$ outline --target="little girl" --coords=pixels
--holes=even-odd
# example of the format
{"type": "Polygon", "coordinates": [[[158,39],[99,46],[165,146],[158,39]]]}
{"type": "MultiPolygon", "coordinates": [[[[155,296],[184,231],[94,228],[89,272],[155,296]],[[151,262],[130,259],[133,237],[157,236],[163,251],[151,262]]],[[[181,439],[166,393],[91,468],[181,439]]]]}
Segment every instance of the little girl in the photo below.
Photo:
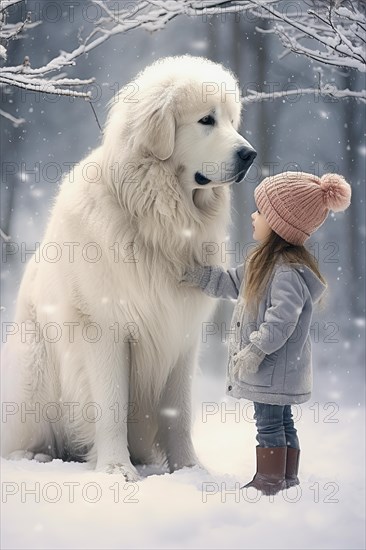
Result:
{"type": "Polygon", "coordinates": [[[336,212],[344,210],[350,205],[351,187],[341,175],[327,174],[321,177],[301,172],[285,172],[264,179],[254,192],[257,211],[252,214],[254,240],[260,241],[244,263],[227,270],[220,266],[199,265],[186,269],[181,283],[199,287],[210,296],[237,299],[231,323],[226,394],[238,399],[245,398],[254,402],[254,417],[257,429],[256,474],[244,487],[254,487],[269,495],[299,483],[298,474],[300,446],[292,418],[291,404],[303,403],[310,399],[312,388],[312,370],[310,330],[313,308],[328,287],[318,268],[317,261],[303,244],[325,221],[330,209],[336,212]]]}

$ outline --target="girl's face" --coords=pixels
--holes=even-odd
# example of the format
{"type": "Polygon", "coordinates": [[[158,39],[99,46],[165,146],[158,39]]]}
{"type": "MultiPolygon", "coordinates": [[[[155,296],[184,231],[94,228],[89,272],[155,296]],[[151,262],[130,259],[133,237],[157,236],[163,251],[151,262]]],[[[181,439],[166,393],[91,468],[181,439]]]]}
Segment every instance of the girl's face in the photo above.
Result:
{"type": "Polygon", "coordinates": [[[257,241],[261,241],[265,239],[271,232],[271,228],[266,221],[263,215],[257,210],[251,214],[252,221],[253,227],[253,238],[257,241]]]}

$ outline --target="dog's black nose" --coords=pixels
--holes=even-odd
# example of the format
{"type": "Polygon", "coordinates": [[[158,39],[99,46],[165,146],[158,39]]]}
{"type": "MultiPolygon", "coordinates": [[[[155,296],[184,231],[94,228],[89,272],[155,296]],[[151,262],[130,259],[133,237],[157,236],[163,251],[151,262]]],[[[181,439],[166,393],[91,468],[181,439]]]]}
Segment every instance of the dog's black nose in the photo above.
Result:
{"type": "Polygon", "coordinates": [[[244,146],[237,150],[237,155],[238,155],[236,164],[237,170],[237,176],[234,182],[239,182],[243,180],[245,175],[249,169],[258,153],[251,147],[244,146]]]}
{"type": "Polygon", "coordinates": [[[237,153],[242,161],[244,161],[247,165],[247,169],[252,164],[257,155],[257,153],[253,148],[249,147],[241,147],[237,152],[237,153]]]}

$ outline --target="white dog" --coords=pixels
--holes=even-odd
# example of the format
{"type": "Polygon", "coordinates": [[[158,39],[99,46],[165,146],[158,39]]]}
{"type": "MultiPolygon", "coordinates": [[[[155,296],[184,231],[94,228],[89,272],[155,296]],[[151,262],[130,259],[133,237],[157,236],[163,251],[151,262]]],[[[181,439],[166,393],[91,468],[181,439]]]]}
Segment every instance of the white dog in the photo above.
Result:
{"type": "Polygon", "coordinates": [[[202,323],[211,316],[217,302],[196,289],[177,285],[185,268],[196,261],[208,264],[221,263],[220,254],[202,257],[203,243],[224,243],[230,215],[230,183],[241,181],[257,153],[238,132],[241,110],[238,84],[233,73],[207,59],[185,55],[160,59],[138,74],[135,81],[122,88],[110,111],[102,145],[85,158],[62,182],[39,252],[27,264],[18,295],[15,323],[9,328],[4,352],[3,403],[3,455],[10,458],[34,458],[43,462],[54,458],[86,460],[98,470],[120,473],[128,480],[139,479],[135,464],[166,460],[170,471],[198,463],[191,439],[191,381],[197,362],[202,323]]]}

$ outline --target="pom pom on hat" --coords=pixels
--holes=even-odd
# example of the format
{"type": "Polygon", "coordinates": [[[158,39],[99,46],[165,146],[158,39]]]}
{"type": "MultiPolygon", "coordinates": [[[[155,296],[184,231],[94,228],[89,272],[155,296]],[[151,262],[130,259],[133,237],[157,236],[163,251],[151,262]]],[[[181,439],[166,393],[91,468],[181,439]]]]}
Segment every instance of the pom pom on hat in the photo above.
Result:
{"type": "Polygon", "coordinates": [[[335,212],[343,211],[350,205],[351,199],[351,187],[344,177],[340,175],[332,173],[324,174],[320,179],[320,186],[323,192],[323,201],[325,206],[335,212]]]}

